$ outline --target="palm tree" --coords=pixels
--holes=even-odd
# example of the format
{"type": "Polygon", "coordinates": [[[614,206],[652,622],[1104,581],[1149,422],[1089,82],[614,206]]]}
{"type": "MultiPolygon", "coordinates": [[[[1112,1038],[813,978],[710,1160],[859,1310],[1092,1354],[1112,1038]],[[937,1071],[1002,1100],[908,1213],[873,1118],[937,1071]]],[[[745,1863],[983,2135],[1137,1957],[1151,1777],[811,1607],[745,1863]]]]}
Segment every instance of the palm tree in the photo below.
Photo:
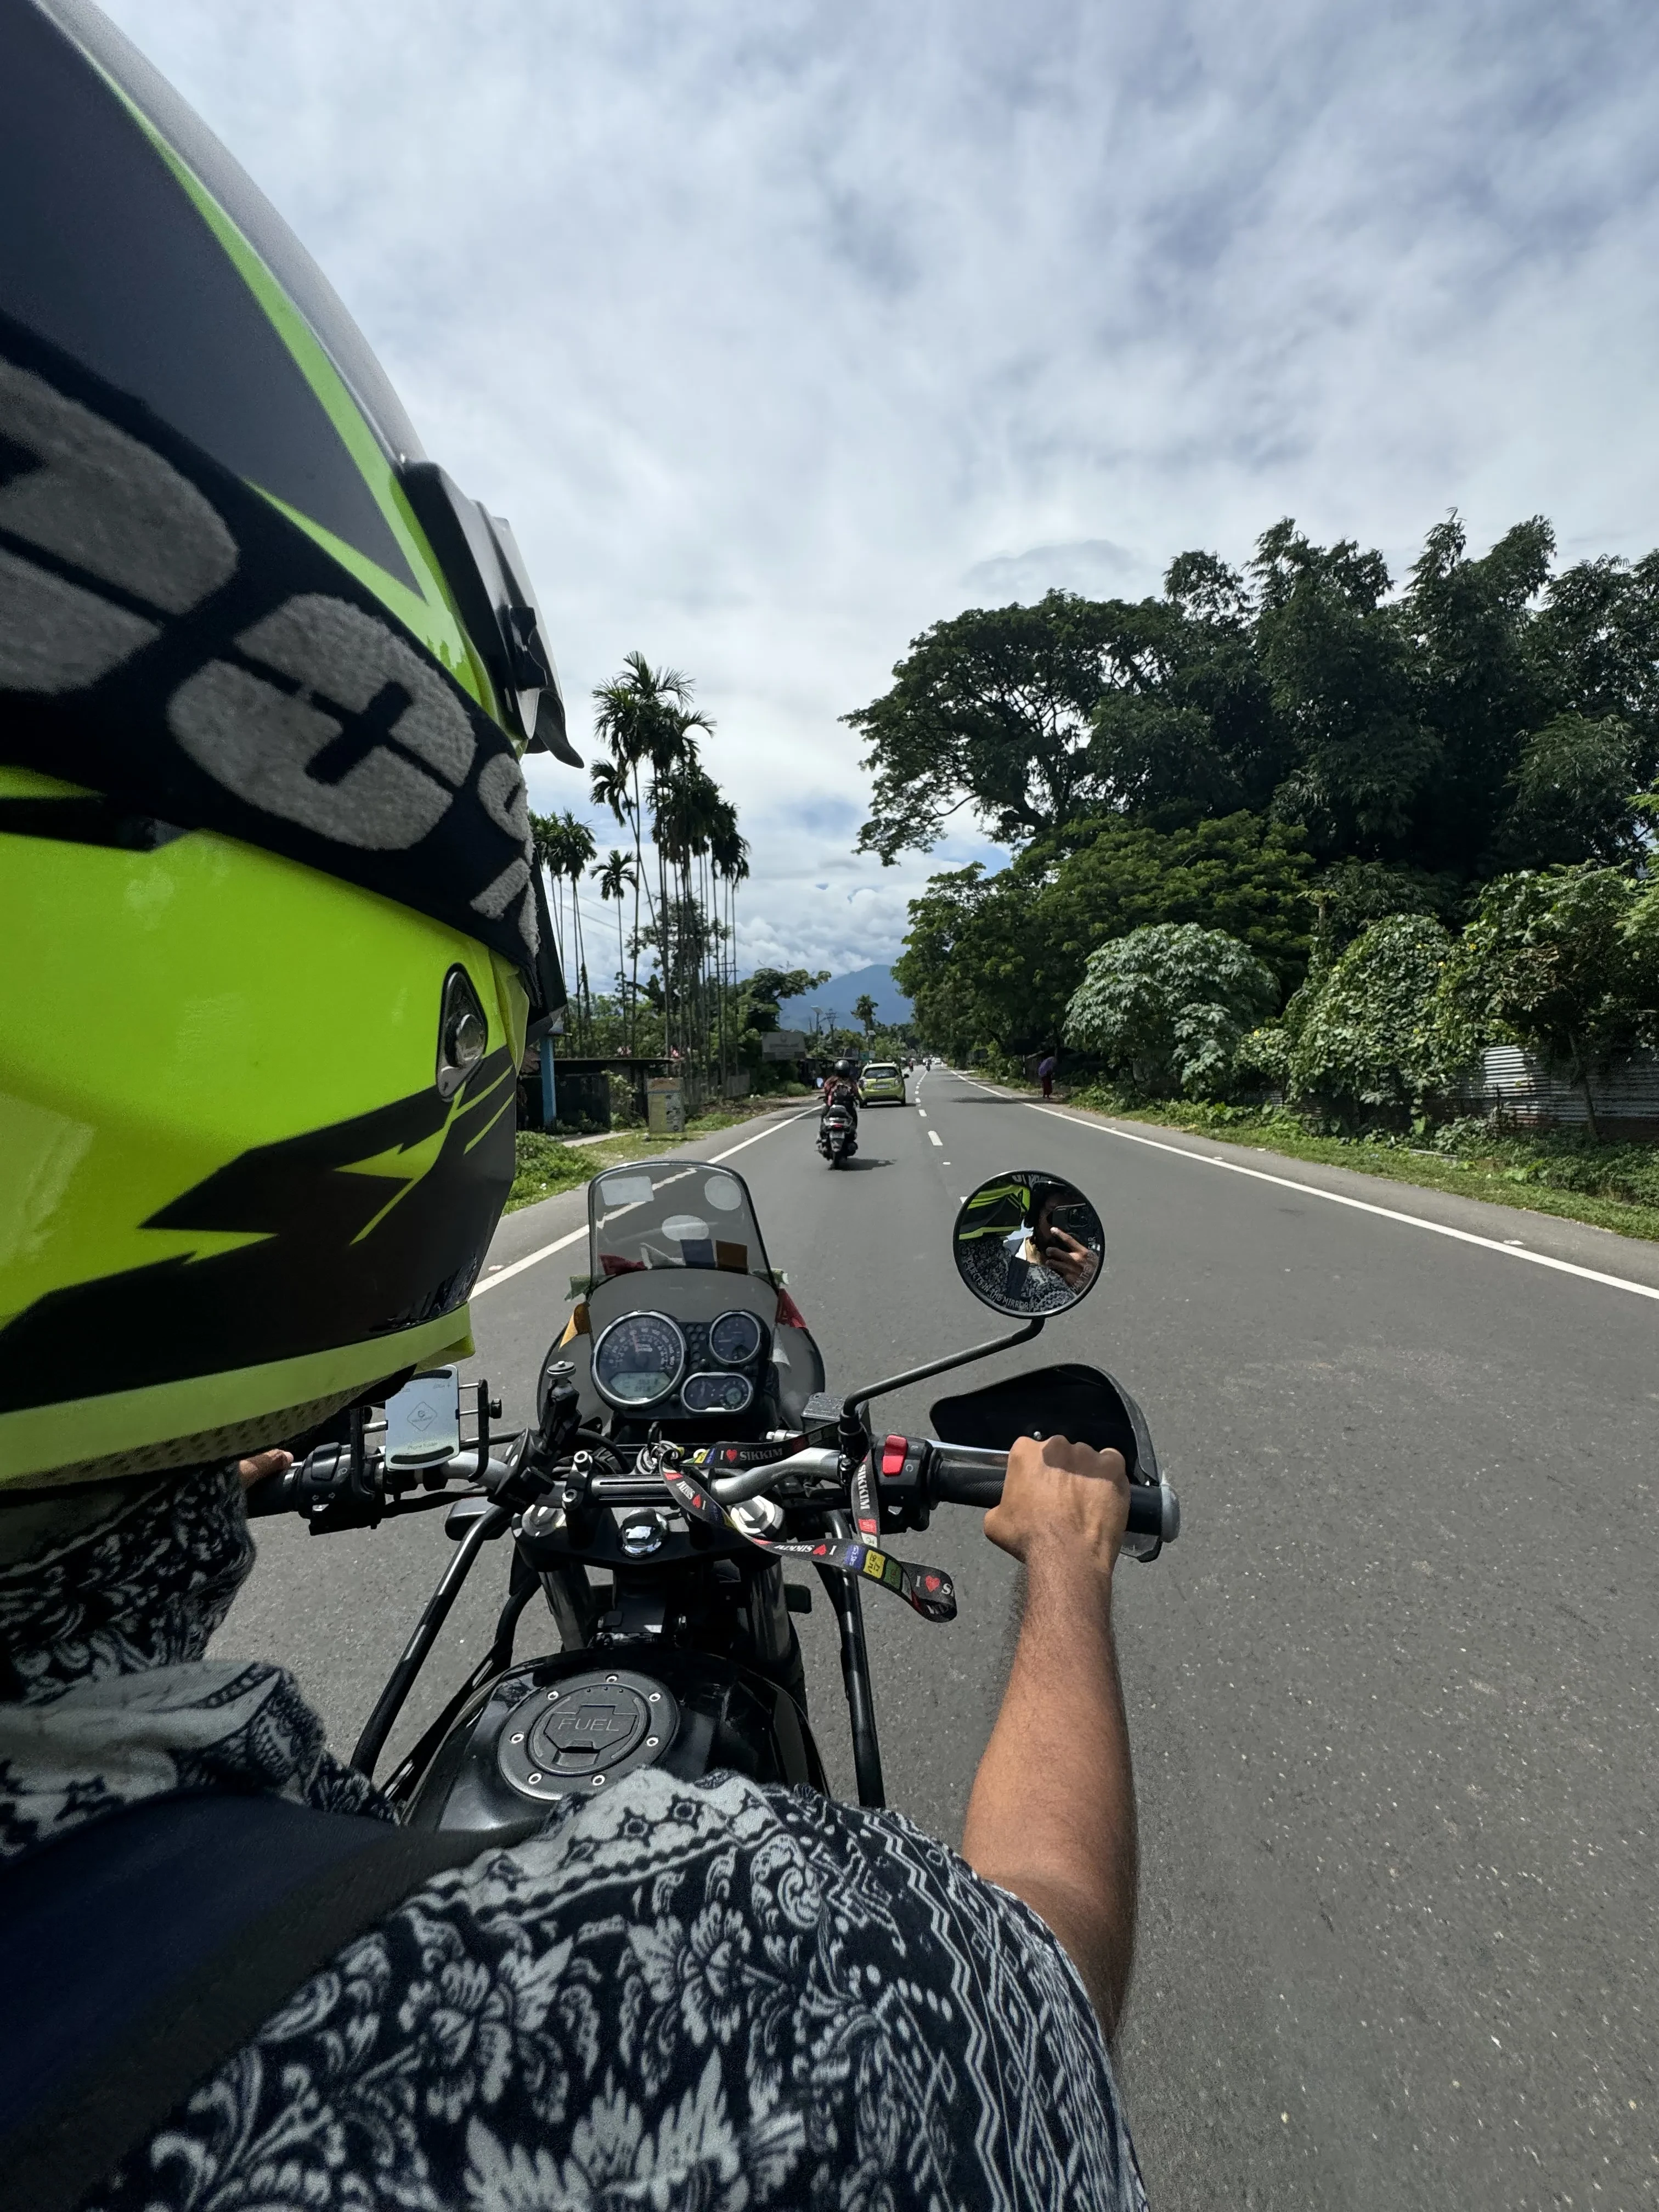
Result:
{"type": "Polygon", "coordinates": [[[597,850],[592,831],[568,809],[559,819],[561,839],[559,854],[562,873],[570,878],[573,931],[578,984],[578,998],[586,1042],[592,1042],[592,1000],[586,963],[579,889],[583,877],[597,850]]]}
{"type": "Polygon", "coordinates": [[[873,1036],[876,1022],[876,1001],[866,993],[860,995],[854,1003],[854,1015],[865,1029],[867,1036],[873,1036]]]}
{"type": "Polygon", "coordinates": [[[531,816],[532,841],[537,863],[545,870],[552,884],[555,921],[560,941],[561,963],[564,964],[564,904],[562,885],[568,877],[571,883],[571,935],[573,957],[568,970],[576,985],[575,1000],[579,1023],[591,1030],[591,996],[587,985],[578,889],[580,878],[596,848],[592,831],[568,809],[562,816],[531,816]]]}
{"type": "Polygon", "coordinates": [[[562,884],[562,833],[557,817],[531,813],[529,817],[534,863],[547,873],[552,890],[552,915],[555,924],[561,967],[564,966],[564,956],[562,884]]]}
{"type": "MultiPolygon", "coordinates": [[[[596,758],[591,770],[592,803],[608,808],[619,826],[631,830],[635,848],[634,859],[616,879],[618,887],[624,880],[633,892],[633,922],[630,975],[626,988],[628,1014],[627,1042],[630,1057],[635,1049],[635,1014],[638,994],[638,957],[640,946],[640,885],[642,873],[636,776],[630,779],[630,766],[621,752],[614,750],[611,756],[596,758]]],[[[603,733],[606,724],[604,708],[596,720],[596,729],[603,733]]],[[[621,888],[602,892],[602,896],[623,896],[621,888]]],[[[623,928],[620,902],[618,909],[619,947],[623,928]]],[[[623,989],[623,971],[618,968],[619,993],[623,989]]],[[[606,690],[620,691],[619,685],[606,690]]]]}
{"type": "Polygon", "coordinates": [[[654,777],[651,792],[654,836],[665,876],[659,920],[673,915],[672,943],[663,948],[677,988],[686,1044],[697,1038],[706,1050],[708,1028],[704,1002],[706,955],[709,941],[705,901],[695,895],[692,880],[693,866],[706,856],[721,801],[720,790],[700,764],[694,747],[687,742],[672,762],[654,777]],[[671,867],[678,878],[672,903],[668,896],[666,871],[671,867]]]}
{"type": "Polygon", "coordinates": [[[726,1019],[729,999],[736,986],[737,965],[735,904],[737,884],[749,876],[749,844],[738,832],[736,811],[728,800],[720,800],[709,838],[711,867],[717,887],[724,885],[726,904],[719,940],[720,967],[718,1003],[720,1012],[720,1055],[723,1096],[727,1072],[726,1019]]]}
{"type": "MultiPolygon", "coordinates": [[[[634,998],[637,996],[638,888],[643,878],[641,767],[650,768],[654,786],[696,754],[691,729],[712,727],[706,717],[690,707],[691,686],[683,673],[670,668],[653,669],[637,650],[625,657],[622,675],[595,690],[595,734],[610,752],[611,760],[594,769],[594,798],[611,810],[621,826],[631,826],[635,842],[635,885],[634,998]]],[[[659,958],[662,964],[665,1025],[670,1018],[669,963],[665,860],[659,850],[659,908],[656,919],[659,958]]]]}
{"type": "MultiPolygon", "coordinates": [[[[617,981],[619,995],[625,989],[623,904],[627,890],[633,889],[637,897],[638,876],[635,865],[623,851],[613,848],[604,863],[591,872],[598,881],[602,901],[616,900],[617,905],[618,960],[617,981]]],[[[630,996],[628,1010],[628,1042],[631,1057],[634,1045],[634,1010],[630,996]]]]}

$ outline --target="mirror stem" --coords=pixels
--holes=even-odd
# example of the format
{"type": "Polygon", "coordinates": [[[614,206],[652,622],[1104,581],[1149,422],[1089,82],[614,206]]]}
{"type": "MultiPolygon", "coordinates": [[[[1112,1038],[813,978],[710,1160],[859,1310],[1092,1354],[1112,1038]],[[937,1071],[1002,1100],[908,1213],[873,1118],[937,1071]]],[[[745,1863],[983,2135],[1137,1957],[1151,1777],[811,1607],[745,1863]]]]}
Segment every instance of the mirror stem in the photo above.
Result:
{"type": "Polygon", "coordinates": [[[844,1401],[844,1416],[852,1415],[862,1420],[864,1408],[872,1399],[1029,1341],[1042,1332],[1047,1316],[1039,1314],[1018,1329],[1005,1336],[890,1377],[851,1394],[844,1401]]]}

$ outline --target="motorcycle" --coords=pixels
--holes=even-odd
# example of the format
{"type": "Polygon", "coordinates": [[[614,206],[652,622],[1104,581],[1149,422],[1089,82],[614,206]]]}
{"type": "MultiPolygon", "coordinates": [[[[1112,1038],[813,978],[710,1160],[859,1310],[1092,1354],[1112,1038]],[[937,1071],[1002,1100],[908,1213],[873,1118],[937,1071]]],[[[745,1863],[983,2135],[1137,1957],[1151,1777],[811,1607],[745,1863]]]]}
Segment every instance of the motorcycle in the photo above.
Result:
{"type": "Polygon", "coordinates": [[[833,1170],[857,1149],[856,1124],[854,1110],[843,1101],[831,1100],[821,1113],[817,1148],[833,1170]]]}
{"type": "Polygon", "coordinates": [[[951,1577],[885,1548],[900,1533],[925,1533],[942,1504],[994,1505],[1017,1437],[1051,1432],[1123,1452],[1132,1487],[1125,1550],[1149,1563],[1179,1534],[1180,1512],[1139,1406],[1111,1374],[1079,1363],[1042,1368],[933,1405],[933,1436],[880,1435],[870,1422],[872,1400],[1032,1340],[1099,1281],[1106,1246],[1097,1211],[1061,1177],[1017,1170],[983,1184],[962,1204],[951,1237],[957,1272],[976,1299],[1020,1324],[1012,1332],[840,1395],[827,1391],[821,1353],[783,1276],[771,1267],[746,1182],[726,1166],[668,1158],[606,1170],[590,1184],[587,1273],[572,1280],[573,1310],[539,1370],[534,1424],[511,1437],[494,1435],[501,1407],[477,1383],[464,1440],[457,1369],[416,1375],[374,1410],[353,1408],[345,1434],[249,1492],[250,1513],[300,1512],[317,1535],[441,1507],[455,1550],[356,1742],[352,1764],[370,1777],[457,1595],[485,1547],[508,1539],[507,1589],[491,1646],[382,1785],[405,1824],[507,1840],[566,1796],[592,1795],[649,1765],[691,1779],[719,1768],[827,1792],[793,1618],[812,1609],[812,1585],[785,1577],[796,1564],[814,1574],[836,1618],[860,1802],[885,1802],[861,1606],[866,1589],[895,1595],[933,1625],[956,1616],[951,1577]],[[522,1662],[514,1656],[521,1617],[539,1597],[558,1632],[559,1651],[522,1662]]]}

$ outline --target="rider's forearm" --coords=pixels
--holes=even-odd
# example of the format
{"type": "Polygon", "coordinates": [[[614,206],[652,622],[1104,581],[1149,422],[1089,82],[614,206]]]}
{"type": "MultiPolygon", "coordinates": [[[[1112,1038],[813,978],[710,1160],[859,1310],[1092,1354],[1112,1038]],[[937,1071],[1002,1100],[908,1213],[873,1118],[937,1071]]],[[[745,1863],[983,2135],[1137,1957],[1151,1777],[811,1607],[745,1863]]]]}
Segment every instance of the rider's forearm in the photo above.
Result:
{"type": "Polygon", "coordinates": [[[1029,1561],[1025,1612],[1015,1660],[997,1722],[975,1778],[964,1831],[963,1854],[976,1871],[1021,1897],[1046,1921],[1078,1967],[1109,2039],[1116,2034],[1133,1963],[1137,1879],[1136,1817],[1127,1729],[1111,1626],[1109,1574],[1071,1555],[1036,1552],[1029,1561]]]}

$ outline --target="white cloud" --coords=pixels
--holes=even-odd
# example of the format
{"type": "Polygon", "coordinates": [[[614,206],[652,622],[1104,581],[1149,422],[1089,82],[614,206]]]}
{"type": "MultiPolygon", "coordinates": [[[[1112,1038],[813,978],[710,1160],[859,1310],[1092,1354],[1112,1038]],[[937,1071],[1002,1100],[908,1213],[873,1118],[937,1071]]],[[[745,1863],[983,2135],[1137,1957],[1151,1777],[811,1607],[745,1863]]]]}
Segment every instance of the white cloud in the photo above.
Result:
{"type": "MultiPolygon", "coordinates": [[[[1454,503],[1481,540],[1534,510],[1552,515],[1568,552],[1646,550],[1659,486],[1654,387],[1659,13],[1638,0],[1451,0],[1357,9],[1344,0],[922,0],[905,9],[769,0],[115,0],[111,11],[225,137],[325,268],[389,368],[434,457],[514,523],[539,583],[579,730],[586,694],[633,646],[689,670],[720,728],[709,762],[738,800],[757,863],[742,923],[750,956],[848,968],[896,949],[906,896],[969,845],[890,872],[850,855],[864,786],[841,714],[874,696],[914,633],[981,596],[1151,590],[1174,551],[1206,544],[1237,558],[1278,515],[1384,546],[1396,560],[1454,503]]],[[[537,803],[572,804],[576,779],[541,768],[537,803]]]]}

